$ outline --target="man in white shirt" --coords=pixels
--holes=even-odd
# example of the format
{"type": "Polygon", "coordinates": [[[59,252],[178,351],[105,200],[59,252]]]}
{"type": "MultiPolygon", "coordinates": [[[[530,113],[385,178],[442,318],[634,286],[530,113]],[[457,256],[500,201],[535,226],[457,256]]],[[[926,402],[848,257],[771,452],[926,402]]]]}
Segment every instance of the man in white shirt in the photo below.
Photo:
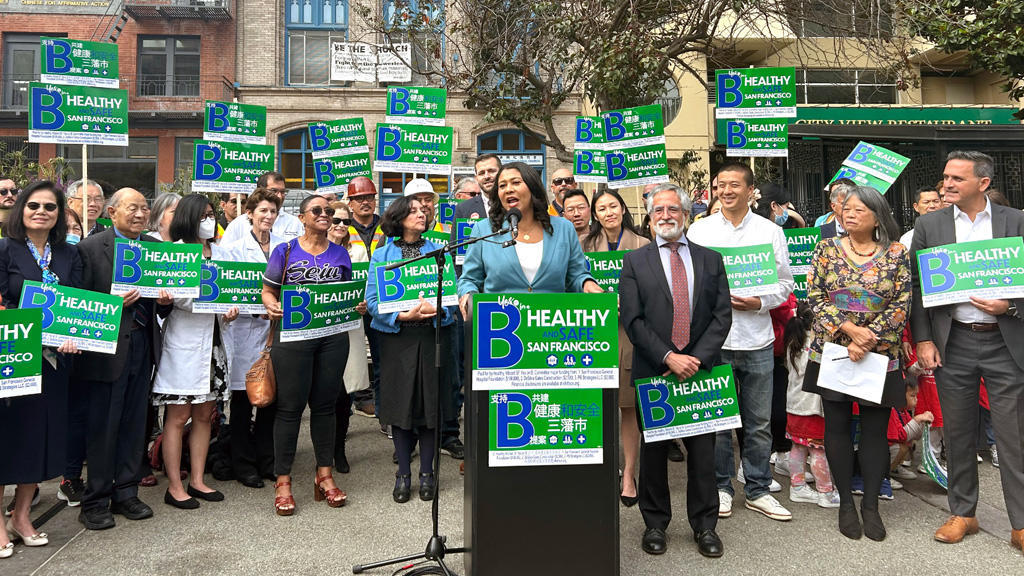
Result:
{"type": "MultiPolygon", "coordinates": [[[[301,221],[296,217],[281,209],[272,228],[274,234],[288,240],[300,236],[304,231],[301,221]]],[[[252,225],[247,217],[237,217],[227,226],[220,241],[222,245],[227,245],[244,238],[251,231],[252,225]]],[[[283,202],[287,192],[284,175],[279,172],[274,171],[263,174],[258,180],[257,187],[266,189],[273,194],[277,195],[283,202]]]]}
{"type": "MultiPolygon", "coordinates": [[[[753,173],[745,164],[728,164],[718,174],[718,197],[722,206],[721,212],[698,220],[691,227],[687,237],[694,243],[708,247],[735,247],[771,244],[778,269],[778,285],[775,291],[761,296],[745,297],[731,296],[733,322],[722,351],[722,363],[731,364],[736,378],[741,419],[743,424],[744,442],[741,458],[745,479],[745,507],[777,520],[788,521],[792,516],[769,492],[772,476],[769,461],[772,443],[770,428],[774,362],[773,350],[774,334],[769,311],[785,302],[796,285],[789,267],[788,247],[781,227],[751,211],[748,205],[754,191],[753,173]]],[[[720,501],[719,516],[731,516],[734,490],[731,481],[735,468],[730,430],[718,433],[716,441],[716,474],[720,501]]]]}
{"type": "MultiPolygon", "coordinates": [[[[916,193],[913,208],[919,216],[939,210],[943,207],[943,202],[940,195],[933,186],[923,186],[918,189],[916,193]]],[[[914,231],[913,227],[900,237],[900,243],[909,249],[913,239],[914,231]]]]}

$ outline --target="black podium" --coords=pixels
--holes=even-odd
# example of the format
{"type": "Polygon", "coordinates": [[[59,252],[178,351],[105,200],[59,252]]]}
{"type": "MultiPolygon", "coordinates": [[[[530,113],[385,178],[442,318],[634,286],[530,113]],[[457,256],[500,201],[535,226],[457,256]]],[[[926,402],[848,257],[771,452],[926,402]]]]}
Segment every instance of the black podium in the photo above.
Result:
{"type": "Polygon", "coordinates": [[[619,576],[619,538],[618,429],[616,424],[618,409],[618,389],[602,390],[603,412],[603,463],[598,465],[488,467],[489,427],[488,391],[472,391],[473,340],[471,326],[466,324],[466,402],[465,417],[466,455],[464,519],[465,570],[467,576],[563,576],[569,574],[586,574],[590,576],[619,576]]]}

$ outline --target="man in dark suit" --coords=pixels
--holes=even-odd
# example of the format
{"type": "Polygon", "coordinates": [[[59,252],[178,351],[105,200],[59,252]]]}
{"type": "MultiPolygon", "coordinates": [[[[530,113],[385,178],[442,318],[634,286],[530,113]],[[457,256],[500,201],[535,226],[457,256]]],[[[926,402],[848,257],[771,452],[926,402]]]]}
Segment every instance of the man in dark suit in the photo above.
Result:
{"type": "MultiPolygon", "coordinates": [[[[633,378],[637,380],[673,373],[681,379],[689,378],[700,369],[710,369],[716,364],[733,321],[729,288],[722,258],[717,252],[689,242],[685,235],[691,204],[687,194],[675,186],[652,194],[647,205],[656,242],[626,254],[620,280],[621,320],[634,347],[633,378]]],[[[715,472],[715,433],[684,437],[687,453],[687,513],[700,553],[708,557],[720,557],[724,551],[716,531],[719,503],[715,472]]],[[[646,526],[641,547],[650,554],[662,554],[667,550],[666,530],[671,518],[667,463],[671,441],[643,442],[640,448],[639,504],[646,526]]]]}
{"type": "Polygon", "coordinates": [[[496,202],[497,174],[501,168],[501,161],[497,155],[488,153],[478,156],[474,164],[475,177],[482,193],[470,199],[460,203],[456,206],[455,219],[468,218],[487,218],[489,208],[492,202],[496,202]]]}
{"type": "MultiPolygon", "coordinates": [[[[88,476],[79,520],[89,530],[99,530],[114,527],[113,512],[136,521],[153,515],[152,509],[138,498],[138,475],[145,444],[145,427],[154,357],[158,352],[156,313],[166,315],[173,300],[169,297],[156,300],[140,297],[138,289],[125,293],[116,354],[83,353],[77,364],[78,377],[84,381],[89,395],[88,434],[87,448],[88,476]]],[[[155,238],[142,234],[150,215],[145,196],[133,189],[123,188],[115,193],[107,210],[114,226],[89,237],[78,245],[83,264],[83,288],[103,293],[111,292],[115,238],[122,238],[156,242],[155,238]]]]}
{"type": "MultiPolygon", "coordinates": [[[[1010,542],[1019,549],[1024,538],[1024,345],[1023,299],[985,299],[973,297],[970,302],[925,308],[922,302],[917,258],[912,258],[913,276],[912,334],[917,342],[917,354],[923,369],[934,371],[943,416],[948,458],[948,500],[953,516],[935,532],[935,540],[954,544],[980,529],[975,516],[978,500],[976,444],[979,416],[978,406],[980,381],[983,377],[989,395],[993,426],[1000,455],[1000,474],[1006,507],[1012,529],[1010,542]]],[[[1024,235],[1024,215],[1021,211],[991,203],[985,195],[994,175],[993,159],[984,153],[955,151],[948,155],[943,177],[944,197],[954,205],[921,216],[916,223],[910,252],[956,243],[1024,235]]]]}

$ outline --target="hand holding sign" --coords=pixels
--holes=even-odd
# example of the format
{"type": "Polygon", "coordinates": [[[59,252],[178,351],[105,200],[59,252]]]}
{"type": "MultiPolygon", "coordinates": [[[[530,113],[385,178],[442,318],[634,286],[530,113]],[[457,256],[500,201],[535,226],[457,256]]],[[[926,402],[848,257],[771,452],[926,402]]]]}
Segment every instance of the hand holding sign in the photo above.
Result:
{"type": "Polygon", "coordinates": [[[699,359],[689,355],[670,352],[666,358],[666,364],[669,369],[663,375],[675,374],[679,379],[686,380],[693,376],[700,368],[700,363],[699,359]]]}
{"type": "Polygon", "coordinates": [[[398,314],[398,319],[403,322],[418,321],[434,318],[437,312],[435,307],[432,304],[421,297],[419,303],[409,310],[398,314]]]}
{"type": "Polygon", "coordinates": [[[69,339],[65,341],[58,347],[57,351],[64,354],[80,354],[80,351],[77,347],[74,341],[69,339]]]}
{"type": "Polygon", "coordinates": [[[972,296],[970,299],[971,303],[978,309],[992,316],[999,316],[1005,314],[1009,308],[1009,301],[1004,299],[984,299],[972,296]]]}
{"type": "Polygon", "coordinates": [[[740,311],[756,311],[760,310],[762,303],[760,297],[756,296],[747,297],[731,296],[731,302],[733,309],[740,311]]]}

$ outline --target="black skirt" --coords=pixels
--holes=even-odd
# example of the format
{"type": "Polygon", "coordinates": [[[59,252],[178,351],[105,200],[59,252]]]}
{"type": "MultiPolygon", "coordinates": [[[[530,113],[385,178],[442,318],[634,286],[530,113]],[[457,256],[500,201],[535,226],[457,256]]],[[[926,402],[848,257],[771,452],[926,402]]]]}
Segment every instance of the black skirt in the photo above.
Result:
{"type": "Polygon", "coordinates": [[[435,365],[435,342],[433,325],[404,325],[398,333],[379,333],[381,366],[380,371],[380,410],[378,417],[381,423],[408,429],[423,427],[433,428],[436,421],[442,423],[454,415],[453,396],[453,366],[450,327],[443,327],[441,331],[441,382],[437,381],[435,365]],[[442,404],[440,420],[437,420],[437,395],[440,389],[442,404]]]}
{"type": "Polygon", "coordinates": [[[31,484],[55,478],[64,474],[66,462],[68,407],[68,395],[69,359],[58,354],[58,369],[53,369],[48,361],[42,359],[42,394],[0,399],[0,440],[4,447],[4,454],[0,461],[0,485],[31,484]]]}
{"type": "Polygon", "coordinates": [[[877,405],[865,400],[857,398],[829,389],[821,388],[817,385],[820,368],[820,363],[809,361],[806,369],[804,381],[802,387],[803,391],[820,395],[825,400],[840,402],[845,401],[855,402],[867,406],[882,406],[894,408],[903,408],[906,404],[906,384],[901,370],[895,370],[887,373],[883,388],[881,403],[877,405]]]}

